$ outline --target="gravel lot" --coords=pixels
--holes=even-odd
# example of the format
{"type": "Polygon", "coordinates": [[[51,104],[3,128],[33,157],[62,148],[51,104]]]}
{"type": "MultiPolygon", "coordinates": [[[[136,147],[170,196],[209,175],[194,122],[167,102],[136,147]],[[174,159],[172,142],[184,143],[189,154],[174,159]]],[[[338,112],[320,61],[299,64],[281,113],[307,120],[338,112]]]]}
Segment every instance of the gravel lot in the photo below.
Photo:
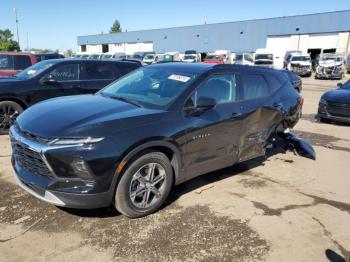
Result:
{"type": "Polygon", "coordinates": [[[335,86],[337,81],[319,80],[304,77],[304,116],[295,128],[296,132],[311,141],[317,153],[317,160],[313,161],[297,156],[290,152],[284,154],[272,152],[268,158],[255,160],[199,177],[175,188],[166,206],[159,212],[145,218],[130,220],[120,215],[111,208],[95,210],[73,210],[58,208],[39,201],[16,186],[10,164],[10,146],[8,136],[0,136],[0,261],[170,261],[349,261],[350,257],[350,131],[350,126],[338,124],[322,124],[315,121],[314,117],[319,99],[323,92],[335,86]]]}

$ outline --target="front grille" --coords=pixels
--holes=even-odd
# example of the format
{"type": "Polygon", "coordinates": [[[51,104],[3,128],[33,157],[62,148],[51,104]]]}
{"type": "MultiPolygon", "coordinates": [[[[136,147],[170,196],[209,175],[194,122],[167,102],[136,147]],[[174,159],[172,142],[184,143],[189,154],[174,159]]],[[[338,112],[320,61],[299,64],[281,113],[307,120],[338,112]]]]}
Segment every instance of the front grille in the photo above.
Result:
{"type": "Polygon", "coordinates": [[[28,172],[34,175],[36,175],[47,178],[54,178],[53,174],[52,173],[47,166],[39,153],[33,150],[26,145],[17,141],[12,140],[12,144],[13,154],[15,161],[19,166],[28,172]]]}
{"type": "Polygon", "coordinates": [[[346,117],[350,117],[350,105],[349,103],[345,103],[333,102],[327,101],[327,109],[328,113],[335,116],[346,117]]]}

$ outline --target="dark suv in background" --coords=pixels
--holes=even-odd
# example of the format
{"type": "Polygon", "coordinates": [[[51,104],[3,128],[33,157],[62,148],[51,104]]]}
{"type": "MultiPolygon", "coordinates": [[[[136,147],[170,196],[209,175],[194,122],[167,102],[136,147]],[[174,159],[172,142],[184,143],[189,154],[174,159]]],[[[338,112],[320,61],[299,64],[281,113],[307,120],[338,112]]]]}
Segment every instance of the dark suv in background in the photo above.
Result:
{"type": "Polygon", "coordinates": [[[46,60],[38,63],[26,69],[20,73],[12,77],[0,78],[0,133],[6,133],[17,117],[25,109],[34,104],[43,100],[60,96],[65,96],[94,93],[120,77],[141,66],[141,63],[130,61],[100,61],[86,60],[64,59],[56,59],[54,60],[46,60]]]}
{"type": "Polygon", "coordinates": [[[265,155],[266,148],[279,137],[284,139],[288,136],[285,130],[294,126],[300,117],[303,100],[293,87],[285,75],[278,70],[245,66],[171,63],[142,67],[121,78],[96,94],[53,99],[38,104],[26,110],[11,128],[10,134],[13,150],[13,164],[16,179],[21,187],[38,198],[54,205],[77,208],[91,208],[104,207],[114,204],[119,211],[129,217],[139,217],[147,215],[159,209],[166,199],[173,185],[177,185],[199,175],[230,166],[237,163],[265,155]]]}

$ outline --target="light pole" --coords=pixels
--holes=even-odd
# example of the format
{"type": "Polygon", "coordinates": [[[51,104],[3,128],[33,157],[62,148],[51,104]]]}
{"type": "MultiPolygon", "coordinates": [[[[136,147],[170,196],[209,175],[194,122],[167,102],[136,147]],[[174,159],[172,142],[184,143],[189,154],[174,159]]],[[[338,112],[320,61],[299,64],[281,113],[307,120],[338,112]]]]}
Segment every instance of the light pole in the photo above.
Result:
{"type": "Polygon", "coordinates": [[[13,8],[14,13],[15,11],[16,22],[17,36],[18,46],[20,47],[19,33],[19,29],[18,22],[19,24],[18,17],[18,16],[16,8],[13,8]]]}

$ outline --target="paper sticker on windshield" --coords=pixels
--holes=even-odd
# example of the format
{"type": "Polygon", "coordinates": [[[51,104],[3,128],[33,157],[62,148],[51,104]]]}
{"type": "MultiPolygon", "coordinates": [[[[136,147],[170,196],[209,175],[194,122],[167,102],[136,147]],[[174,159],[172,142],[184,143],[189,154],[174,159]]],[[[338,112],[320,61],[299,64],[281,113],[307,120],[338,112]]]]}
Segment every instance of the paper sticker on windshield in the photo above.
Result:
{"type": "Polygon", "coordinates": [[[29,75],[35,74],[36,72],[36,70],[30,70],[26,73],[29,75]]]}
{"type": "Polygon", "coordinates": [[[180,75],[176,75],[174,74],[168,77],[168,79],[169,79],[182,82],[186,83],[187,82],[190,80],[190,77],[180,75]]]}

